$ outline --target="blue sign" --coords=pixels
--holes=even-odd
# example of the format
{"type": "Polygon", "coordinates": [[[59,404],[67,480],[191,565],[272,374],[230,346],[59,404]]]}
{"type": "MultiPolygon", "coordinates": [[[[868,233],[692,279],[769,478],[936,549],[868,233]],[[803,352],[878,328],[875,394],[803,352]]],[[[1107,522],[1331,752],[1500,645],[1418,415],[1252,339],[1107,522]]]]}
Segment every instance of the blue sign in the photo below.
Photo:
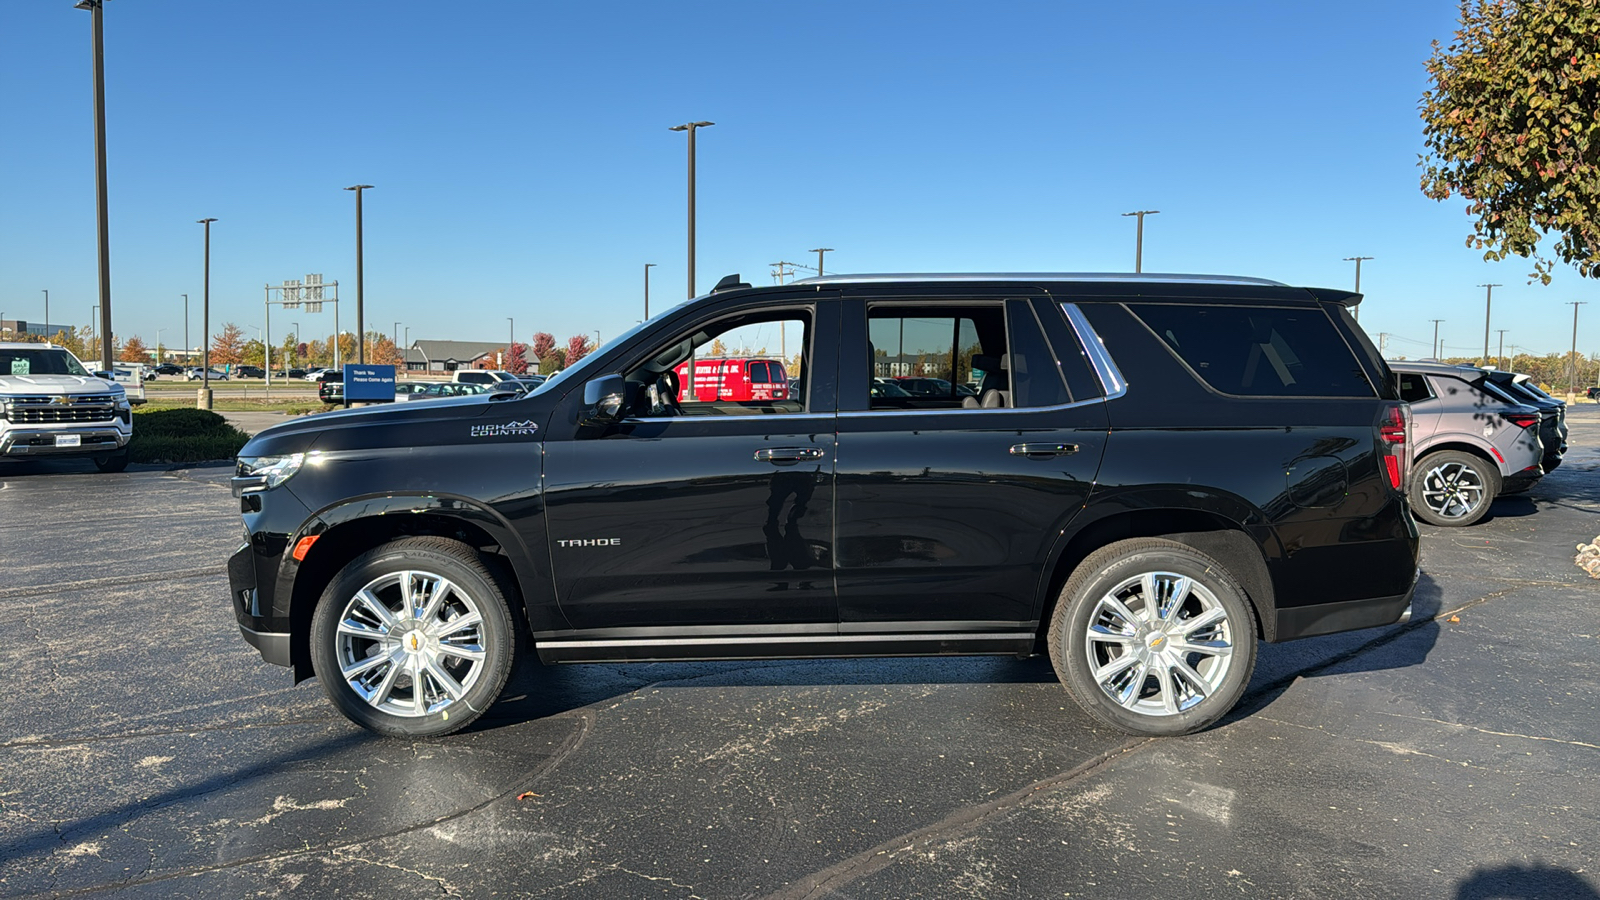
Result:
{"type": "Polygon", "coordinates": [[[346,364],[343,368],[343,390],[346,401],[370,401],[389,402],[395,399],[396,368],[392,365],[376,365],[346,364]]]}

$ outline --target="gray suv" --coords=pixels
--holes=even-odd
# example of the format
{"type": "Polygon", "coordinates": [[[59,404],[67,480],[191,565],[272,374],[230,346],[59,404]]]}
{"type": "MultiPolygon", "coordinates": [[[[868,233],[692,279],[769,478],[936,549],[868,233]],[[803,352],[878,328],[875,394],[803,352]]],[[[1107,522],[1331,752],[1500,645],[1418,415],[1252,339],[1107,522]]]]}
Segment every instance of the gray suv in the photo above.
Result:
{"type": "Polygon", "coordinates": [[[1412,463],[1408,494],[1413,514],[1426,523],[1442,526],[1466,526],[1482,519],[1497,495],[1525,490],[1545,474],[1541,464],[1544,450],[1539,434],[1540,410],[1517,402],[1493,385],[1482,382],[1480,371],[1448,365],[1416,362],[1390,362],[1390,367],[1396,374],[1401,399],[1410,404],[1413,430],[1412,463]]]}

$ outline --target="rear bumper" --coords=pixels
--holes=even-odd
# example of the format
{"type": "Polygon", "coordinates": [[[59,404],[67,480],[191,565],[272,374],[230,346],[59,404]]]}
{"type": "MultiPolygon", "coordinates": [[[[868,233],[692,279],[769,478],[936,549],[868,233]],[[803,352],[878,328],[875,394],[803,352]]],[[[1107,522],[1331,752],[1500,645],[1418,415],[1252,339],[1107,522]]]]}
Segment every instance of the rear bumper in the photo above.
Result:
{"type": "Polygon", "coordinates": [[[1277,610],[1275,640],[1279,642],[1399,623],[1409,621],[1412,600],[1420,574],[1420,569],[1414,573],[1410,588],[1402,594],[1393,596],[1287,608],[1277,610]]]}

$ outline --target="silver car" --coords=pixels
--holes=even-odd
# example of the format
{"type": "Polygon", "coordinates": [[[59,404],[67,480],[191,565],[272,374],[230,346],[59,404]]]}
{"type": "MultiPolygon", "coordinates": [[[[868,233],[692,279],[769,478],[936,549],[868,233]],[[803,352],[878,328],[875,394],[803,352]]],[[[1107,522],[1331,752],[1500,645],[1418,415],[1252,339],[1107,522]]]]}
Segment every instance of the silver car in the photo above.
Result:
{"type": "Polygon", "coordinates": [[[1412,421],[1412,462],[1408,495],[1414,516],[1432,525],[1463,526],[1475,523],[1485,515],[1497,494],[1525,489],[1543,476],[1539,410],[1520,403],[1491,383],[1476,379],[1481,373],[1448,365],[1402,361],[1389,363],[1399,382],[1400,397],[1410,404],[1412,421]]]}

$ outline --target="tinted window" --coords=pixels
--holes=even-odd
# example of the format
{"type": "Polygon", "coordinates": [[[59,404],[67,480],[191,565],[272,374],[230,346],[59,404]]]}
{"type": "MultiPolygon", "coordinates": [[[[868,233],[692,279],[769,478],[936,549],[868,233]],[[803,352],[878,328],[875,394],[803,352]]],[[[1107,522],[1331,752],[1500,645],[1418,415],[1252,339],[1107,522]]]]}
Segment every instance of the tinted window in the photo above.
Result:
{"type": "Polygon", "coordinates": [[[1431,399],[1432,395],[1426,379],[1420,374],[1400,372],[1396,374],[1398,384],[1400,399],[1407,402],[1418,402],[1431,399]]]}
{"type": "Polygon", "coordinates": [[[1029,303],[1023,300],[1007,301],[1008,322],[1010,339],[1009,372],[1013,390],[1012,405],[1019,407],[1042,407],[1062,405],[1071,402],[1060,368],[1046,341],[1029,303]]]}
{"type": "MultiPolygon", "coordinates": [[[[998,307],[943,315],[925,310],[888,306],[873,308],[869,314],[869,337],[873,350],[873,377],[903,379],[899,385],[914,396],[924,399],[958,402],[963,395],[956,385],[973,380],[972,357],[985,352],[1003,352],[1003,348],[988,348],[980,340],[976,316],[990,320],[995,327],[1003,327],[1003,313],[998,307]]],[[[992,342],[1001,343],[997,335],[992,342]]]]}
{"type": "Polygon", "coordinates": [[[1360,365],[1322,309],[1249,306],[1216,306],[1137,304],[1129,307],[1165,344],[1213,389],[1229,394],[1251,396],[1371,397],[1375,394],[1360,365]]]}

